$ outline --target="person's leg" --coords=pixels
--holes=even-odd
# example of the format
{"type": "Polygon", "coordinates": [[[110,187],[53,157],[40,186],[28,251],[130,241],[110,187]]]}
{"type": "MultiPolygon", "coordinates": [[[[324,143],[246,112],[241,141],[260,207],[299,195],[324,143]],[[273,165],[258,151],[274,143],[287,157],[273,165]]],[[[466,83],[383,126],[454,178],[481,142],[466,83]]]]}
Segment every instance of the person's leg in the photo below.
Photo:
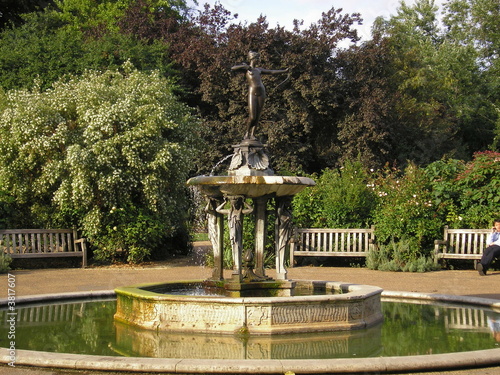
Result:
{"type": "Polygon", "coordinates": [[[500,246],[494,245],[487,247],[484,252],[480,262],[478,265],[478,272],[482,275],[484,275],[487,271],[495,258],[500,256],[500,246]]]}

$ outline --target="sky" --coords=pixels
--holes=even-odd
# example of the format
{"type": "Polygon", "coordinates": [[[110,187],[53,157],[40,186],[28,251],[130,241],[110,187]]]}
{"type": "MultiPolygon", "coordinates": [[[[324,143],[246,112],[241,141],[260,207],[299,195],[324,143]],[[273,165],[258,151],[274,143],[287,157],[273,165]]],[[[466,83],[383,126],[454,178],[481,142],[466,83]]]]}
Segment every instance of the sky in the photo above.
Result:
{"type": "MultiPolygon", "coordinates": [[[[357,26],[359,36],[364,40],[371,40],[371,27],[375,19],[380,16],[387,18],[395,13],[400,4],[400,0],[198,0],[201,9],[203,4],[208,3],[212,5],[219,2],[228,10],[239,15],[238,20],[242,21],[255,22],[261,14],[266,16],[271,28],[275,27],[277,24],[288,29],[293,28],[293,19],[304,20],[305,27],[321,19],[321,14],[329,10],[333,7],[336,9],[342,8],[344,13],[360,13],[364,21],[362,26],[357,26]]],[[[414,4],[415,0],[406,0],[407,5],[414,4]]],[[[445,0],[434,0],[437,5],[441,4],[445,0]]]]}

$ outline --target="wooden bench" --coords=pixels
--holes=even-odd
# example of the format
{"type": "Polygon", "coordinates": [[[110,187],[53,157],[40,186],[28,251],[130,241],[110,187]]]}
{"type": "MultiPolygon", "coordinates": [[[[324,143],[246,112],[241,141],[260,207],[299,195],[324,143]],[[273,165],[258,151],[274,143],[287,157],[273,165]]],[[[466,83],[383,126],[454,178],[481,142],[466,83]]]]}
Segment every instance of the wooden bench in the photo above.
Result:
{"type": "Polygon", "coordinates": [[[450,229],[445,225],[443,240],[435,240],[434,259],[437,265],[440,259],[449,259],[480,260],[484,250],[487,246],[486,242],[489,234],[491,234],[491,229],[450,229]]]}
{"type": "Polygon", "coordinates": [[[302,256],[330,256],[353,257],[366,257],[368,253],[373,247],[375,243],[374,227],[367,229],[321,229],[317,228],[295,229],[293,238],[290,247],[290,267],[293,267],[295,257],[302,256]]]}
{"type": "Polygon", "coordinates": [[[11,258],[32,258],[55,257],[82,257],[82,267],[87,267],[87,255],[86,240],[83,238],[77,239],[76,230],[68,229],[6,229],[0,231],[0,249],[6,254],[10,255],[11,258]]]}

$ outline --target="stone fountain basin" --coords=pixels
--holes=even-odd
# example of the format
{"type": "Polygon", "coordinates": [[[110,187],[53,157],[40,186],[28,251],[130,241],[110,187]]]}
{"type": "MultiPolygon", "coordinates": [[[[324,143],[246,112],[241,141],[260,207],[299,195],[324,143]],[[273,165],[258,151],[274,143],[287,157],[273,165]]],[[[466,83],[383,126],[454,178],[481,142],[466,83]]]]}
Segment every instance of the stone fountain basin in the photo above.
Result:
{"type": "Polygon", "coordinates": [[[278,197],[283,196],[292,196],[298,193],[308,186],[315,186],[315,181],[307,177],[285,176],[198,176],[192,178],[187,181],[187,185],[197,186],[202,193],[210,197],[218,197],[236,195],[241,195],[250,198],[260,197],[273,194],[278,197]]]}
{"type": "Polygon", "coordinates": [[[154,292],[159,288],[178,287],[184,283],[204,282],[200,280],[179,282],[147,284],[115,289],[117,296],[117,309],[114,320],[147,329],[162,331],[231,334],[280,334],[289,333],[342,331],[369,327],[380,323],[383,319],[380,300],[382,289],[372,286],[326,281],[296,280],[296,288],[322,291],[322,294],[294,296],[290,297],[232,297],[177,295],[154,292]]]}

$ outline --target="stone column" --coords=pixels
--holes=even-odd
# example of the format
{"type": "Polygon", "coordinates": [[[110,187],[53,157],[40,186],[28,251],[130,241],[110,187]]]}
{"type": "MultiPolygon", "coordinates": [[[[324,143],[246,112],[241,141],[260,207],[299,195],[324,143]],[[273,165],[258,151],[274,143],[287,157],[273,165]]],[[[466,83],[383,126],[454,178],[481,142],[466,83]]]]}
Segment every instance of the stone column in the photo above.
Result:
{"type": "Polygon", "coordinates": [[[261,277],[265,277],[264,257],[266,242],[267,216],[267,204],[269,197],[264,195],[263,197],[253,198],[254,205],[255,225],[255,274],[261,277]]]}
{"type": "Polygon", "coordinates": [[[223,250],[224,246],[223,242],[224,230],[224,226],[223,215],[216,210],[223,202],[222,198],[214,198],[208,197],[209,201],[205,210],[208,214],[207,221],[208,219],[208,232],[209,238],[212,244],[214,260],[214,265],[212,273],[212,280],[223,280],[223,250]]]}
{"type": "Polygon", "coordinates": [[[279,280],[287,280],[287,271],[285,267],[285,262],[286,250],[292,235],[292,213],[291,206],[292,196],[285,196],[283,197],[276,198],[276,215],[275,234],[276,268],[276,278],[279,280]]]}

